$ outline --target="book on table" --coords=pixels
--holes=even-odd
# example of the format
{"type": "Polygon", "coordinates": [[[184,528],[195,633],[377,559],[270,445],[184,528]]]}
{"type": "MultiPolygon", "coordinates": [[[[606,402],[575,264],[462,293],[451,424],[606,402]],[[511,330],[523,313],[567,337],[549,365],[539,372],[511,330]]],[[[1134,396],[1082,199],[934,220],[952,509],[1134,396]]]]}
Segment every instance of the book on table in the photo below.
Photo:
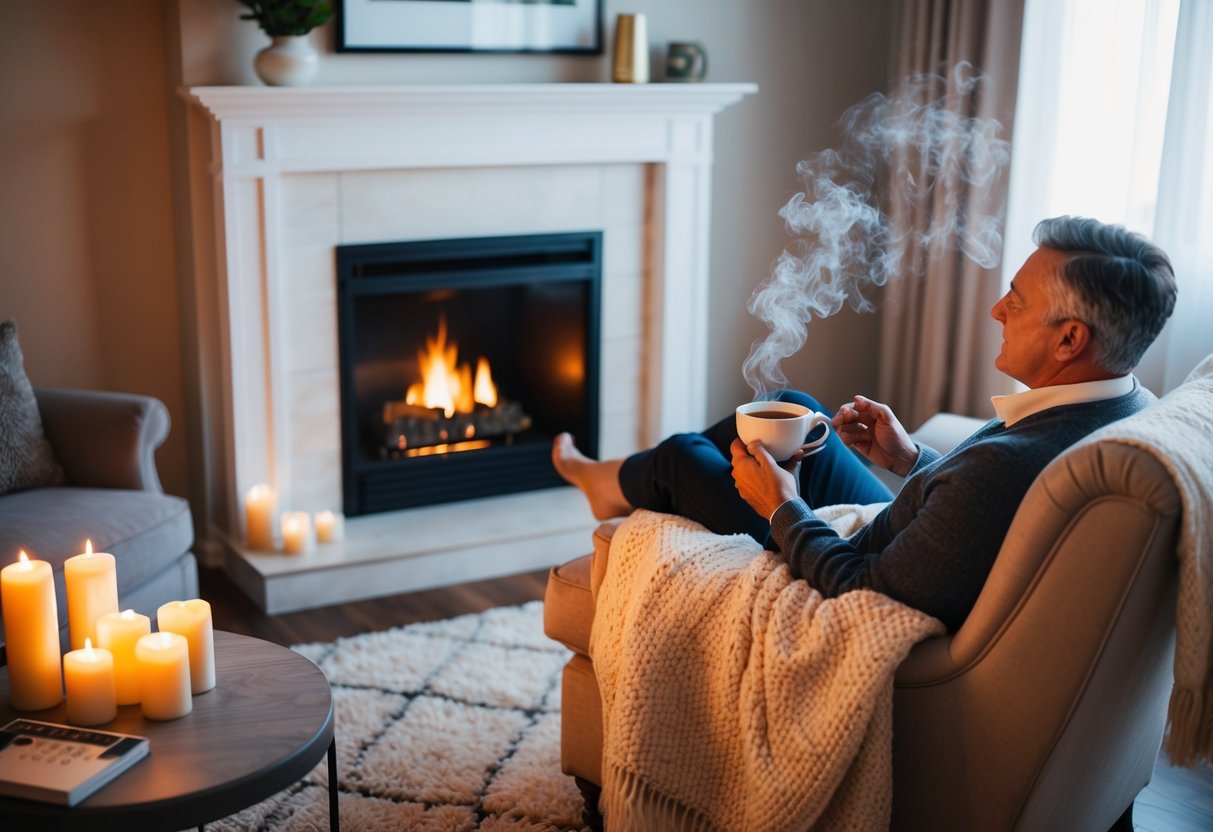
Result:
{"type": "Polygon", "coordinates": [[[74,726],[17,718],[0,729],[0,795],[65,805],[73,807],[149,754],[149,743],[146,737],[81,728],[74,726]]]}

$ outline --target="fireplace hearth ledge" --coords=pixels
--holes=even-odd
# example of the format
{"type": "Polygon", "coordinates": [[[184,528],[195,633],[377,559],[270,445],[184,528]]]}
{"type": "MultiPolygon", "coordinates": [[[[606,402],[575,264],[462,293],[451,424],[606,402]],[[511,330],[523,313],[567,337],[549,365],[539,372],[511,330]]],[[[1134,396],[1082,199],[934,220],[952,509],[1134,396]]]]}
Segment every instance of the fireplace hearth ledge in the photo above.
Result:
{"type": "Polygon", "coordinates": [[[343,541],[316,545],[312,552],[296,555],[250,551],[237,541],[227,541],[226,571],[246,594],[268,614],[279,614],[334,604],[428,589],[457,582],[473,581],[544,568],[590,548],[590,535],[597,524],[580,492],[568,487],[347,518],[343,541]]]}

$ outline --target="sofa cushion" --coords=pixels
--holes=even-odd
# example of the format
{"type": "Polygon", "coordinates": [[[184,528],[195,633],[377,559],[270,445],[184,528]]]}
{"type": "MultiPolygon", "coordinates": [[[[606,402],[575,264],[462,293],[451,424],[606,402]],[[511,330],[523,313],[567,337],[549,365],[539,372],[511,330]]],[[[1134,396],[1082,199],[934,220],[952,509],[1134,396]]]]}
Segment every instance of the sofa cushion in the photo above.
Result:
{"type": "Polygon", "coordinates": [[[126,590],[139,586],[184,554],[193,544],[193,526],[187,502],[181,498],[147,491],[69,487],[46,487],[8,494],[0,500],[0,566],[17,560],[18,550],[25,550],[31,558],[50,562],[54,570],[60,627],[66,626],[66,594],[64,588],[63,561],[83,551],[86,538],[92,540],[94,551],[111,553],[115,557],[120,607],[126,590]]]}
{"type": "Polygon", "coordinates": [[[9,320],[0,323],[0,494],[63,482],[63,472],[53,455],[50,445],[44,436],[40,415],[32,387],[24,371],[23,356],[18,340],[16,321],[9,320]]]}

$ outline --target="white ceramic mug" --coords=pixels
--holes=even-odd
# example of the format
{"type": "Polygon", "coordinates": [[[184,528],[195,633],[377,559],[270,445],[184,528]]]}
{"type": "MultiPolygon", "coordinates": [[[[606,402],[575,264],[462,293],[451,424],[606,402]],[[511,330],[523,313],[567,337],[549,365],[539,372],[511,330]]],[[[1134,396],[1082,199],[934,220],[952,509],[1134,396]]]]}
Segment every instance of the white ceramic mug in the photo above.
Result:
{"type": "Polygon", "coordinates": [[[806,452],[806,456],[819,452],[830,434],[831,418],[825,414],[813,411],[802,405],[790,402],[766,401],[757,401],[741,405],[736,410],[736,426],[739,437],[747,445],[755,439],[759,440],[776,461],[784,461],[791,457],[796,450],[807,444],[811,449],[806,452]],[[820,437],[806,443],[805,437],[821,424],[826,428],[820,437]]]}

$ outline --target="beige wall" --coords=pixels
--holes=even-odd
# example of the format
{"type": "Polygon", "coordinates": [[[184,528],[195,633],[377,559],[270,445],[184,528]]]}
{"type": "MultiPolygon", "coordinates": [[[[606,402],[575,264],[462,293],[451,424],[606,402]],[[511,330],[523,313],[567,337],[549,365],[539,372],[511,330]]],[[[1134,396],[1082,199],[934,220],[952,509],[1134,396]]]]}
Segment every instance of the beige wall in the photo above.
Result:
{"type": "Polygon", "coordinates": [[[159,6],[155,2],[73,3],[9,3],[0,36],[0,270],[0,316],[17,318],[28,374],[34,384],[120,390],[155,395],[168,405],[176,426],[159,456],[165,488],[181,495],[187,487],[184,422],[173,232],[163,30],[159,6]]]}
{"type": "MultiPolygon", "coordinates": [[[[240,21],[237,0],[149,0],[98,4],[75,0],[69,3],[16,4],[0,33],[0,176],[0,316],[18,318],[30,377],[38,384],[129,390],[158,396],[170,406],[176,427],[159,460],[167,489],[182,495],[201,461],[185,452],[190,419],[188,317],[179,313],[179,248],[175,245],[173,165],[181,156],[176,85],[258,83],[250,68],[253,54],[268,41],[252,23],[240,21]]],[[[317,84],[532,82],[592,82],[609,80],[609,42],[616,12],[646,11],[657,77],[665,42],[676,39],[699,39],[710,51],[710,81],[756,81],[760,92],[722,113],[717,122],[713,210],[711,317],[714,330],[710,411],[723,413],[749,395],[739,365],[762,330],[743,307],[788,239],[776,212],[800,186],[793,172],[799,158],[837,142],[832,124],[848,105],[885,86],[891,10],[890,0],[651,0],[639,3],[605,0],[608,50],[603,56],[335,54],[332,23],[312,36],[324,54],[317,84]]],[[[807,352],[789,362],[788,376],[834,405],[853,392],[875,389],[878,320],[845,312],[812,328],[807,352]]]]}

